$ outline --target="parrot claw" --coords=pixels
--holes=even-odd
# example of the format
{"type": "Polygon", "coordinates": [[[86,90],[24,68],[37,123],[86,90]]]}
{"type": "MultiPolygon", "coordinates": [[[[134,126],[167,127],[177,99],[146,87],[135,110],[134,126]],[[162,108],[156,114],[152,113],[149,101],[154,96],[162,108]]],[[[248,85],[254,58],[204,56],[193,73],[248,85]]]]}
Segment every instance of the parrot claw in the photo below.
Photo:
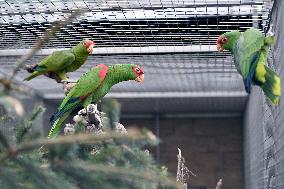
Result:
{"type": "Polygon", "coordinates": [[[276,35],[272,32],[273,28],[273,24],[271,24],[269,29],[267,33],[267,36],[273,36],[276,35]]]}
{"type": "Polygon", "coordinates": [[[66,79],[68,80],[61,80],[61,83],[64,83],[62,84],[67,83],[77,83],[77,81],[76,80],[72,80],[66,79]]]}
{"type": "Polygon", "coordinates": [[[29,73],[33,73],[35,68],[39,65],[36,64],[28,64],[24,66],[24,69],[28,71],[29,73]]]}
{"type": "Polygon", "coordinates": [[[75,83],[67,82],[63,82],[63,89],[66,96],[70,90],[77,84],[75,83]]]}

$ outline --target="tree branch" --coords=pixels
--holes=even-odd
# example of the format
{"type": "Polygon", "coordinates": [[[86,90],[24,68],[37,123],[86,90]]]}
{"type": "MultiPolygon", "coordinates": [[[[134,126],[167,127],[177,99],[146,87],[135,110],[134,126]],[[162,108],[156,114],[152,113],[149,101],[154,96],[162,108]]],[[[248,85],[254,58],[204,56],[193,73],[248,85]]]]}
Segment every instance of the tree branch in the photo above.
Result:
{"type": "Polygon", "coordinates": [[[28,142],[18,146],[11,147],[9,148],[13,150],[10,150],[4,154],[0,160],[0,164],[2,164],[6,159],[16,157],[19,153],[23,152],[30,151],[43,146],[48,148],[52,147],[56,145],[69,144],[69,145],[76,144],[96,144],[113,139],[117,139],[138,140],[148,140],[152,141],[157,139],[152,137],[155,136],[150,132],[141,132],[137,129],[133,128],[128,130],[128,134],[122,134],[115,132],[108,132],[104,134],[97,135],[91,134],[83,134],[71,135],[63,136],[56,138],[49,139],[47,138],[42,139],[30,142],[28,142]]]}
{"type": "Polygon", "coordinates": [[[74,167],[77,170],[82,169],[89,172],[100,172],[104,173],[111,174],[112,177],[122,178],[126,179],[130,177],[141,178],[139,179],[147,180],[154,183],[159,183],[166,186],[170,186],[176,188],[181,188],[181,187],[174,179],[170,179],[162,175],[160,175],[155,172],[148,170],[142,171],[144,170],[138,170],[134,168],[127,168],[114,166],[110,166],[103,164],[97,164],[95,165],[91,164],[87,164],[81,161],[82,162],[77,162],[76,164],[68,165],[60,164],[59,163],[58,168],[63,168],[63,170],[67,170],[70,166],[74,167]]]}

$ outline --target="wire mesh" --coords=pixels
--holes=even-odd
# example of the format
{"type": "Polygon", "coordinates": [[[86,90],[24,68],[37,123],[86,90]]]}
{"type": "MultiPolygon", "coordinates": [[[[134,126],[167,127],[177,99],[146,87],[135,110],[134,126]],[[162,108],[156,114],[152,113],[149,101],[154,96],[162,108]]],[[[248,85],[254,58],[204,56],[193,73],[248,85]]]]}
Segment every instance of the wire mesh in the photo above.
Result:
{"type": "Polygon", "coordinates": [[[70,47],[76,44],[83,38],[91,38],[95,40],[98,47],[137,46],[169,46],[202,45],[215,44],[216,37],[221,33],[230,30],[243,30],[252,26],[253,24],[262,30],[264,29],[271,5],[271,0],[256,1],[244,0],[203,0],[201,1],[189,0],[104,0],[90,1],[86,0],[76,1],[69,0],[65,1],[57,0],[49,1],[51,0],[38,1],[17,0],[15,1],[0,1],[0,24],[1,40],[0,49],[29,48],[33,45],[36,39],[42,36],[44,32],[55,22],[61,20],[70,14],[74,9],[83,9],[85,12],[70,24],[62,28],[43,48],[51,48],[70,47]]]}
{"type": "MultiPolygon", "coordinates": [[[[246,188],[283,188],[284,184],[283,160],[284,160],[284,135],[283,122],[284,124],[283,116],[283,96],[281,97],[279,106],[275,107],[265,98],[260,90],[255,89],[249,100],[248,108],[245,115],[245,123],[244,127],[245,139],[245,168],[246,188]]],[[[268,61],[269,66],[273,68],[278,74],[279,72],[282,82],[284,78],[283,69],[283,42],[282,32],[284,28],[283,25],[283,19],[284,13],[283,11],[284,5],[283,1],[276,0],[274,3],[271,20],[272,32],[276,35],[277,42],[271,49],[268,61]]],[[[283,81],[282,83],[282,90],[283,88],[283,81]]]]}
{"type": "MultiPolygon", "coordinates": [[[[42,48],[47,49],[68,48],[75,45],[84,38],[90,38],[96,42],[98,49],[104,48],[108,51],[117,52],[118,47],[138,48],[135,54],[127,55],[92,55],[88,62],[78,72],[71,74],[71,79],[77,79],[82,73],[86,71],[95,63],[104,63],[108,64],[121,63],[136,63],[141,65],[146,72],[146,82],[141,87],[129,82],[116,86],[112,92],[195,92],[214,93],[235,93],[244,95],[243,85],[240,77],[236,72],[231,56],[227,53],[217,53],[210,45],[215,45],[217,36],[223,32],[237,29],[242,30],[254,26],[264,31],[267,26],[267,22],[272,4],[270,0],[255,1],[247,0],[135,0],[99,0],[95,1],[81,0],[40,0],[29,1],[25,0],[7,1],[1,0],[0,5],[0,56],[1,72],[8,73],[15,61],[15,56],[3,56],[3,51],[8,50],[8,55],[15,53],[14,49],[30,49],[36,40],[41,37],[48,28],[55,22],[63,19],[76,9],[81,9],[85,12],[71,23],[62,28],[42,48]],[[155,54],[151,55],[143,54],[139,49],[146,47],[169,47],[166,54],[155,54]],[[195,47],[194,53],[187,47],[195,47]],[[176,49],[181,48],[178,55],[176,49]],[[205,46],[207,50],[203,51],[205,46]]],[[[39,77],[40,78],[27,84],[46,94],[56,94],[61,93],[61,86],[57,85],[50,80],[39,77]]],[[[36,56],[30,60],[30,64],[39,62],[42,57],[36,56]]],[[[20,80],[25,76],[26,72],[21,72],[18,78],[20,80]]],[[[151,52],[151,48],[143,53],[151,52]]]]}

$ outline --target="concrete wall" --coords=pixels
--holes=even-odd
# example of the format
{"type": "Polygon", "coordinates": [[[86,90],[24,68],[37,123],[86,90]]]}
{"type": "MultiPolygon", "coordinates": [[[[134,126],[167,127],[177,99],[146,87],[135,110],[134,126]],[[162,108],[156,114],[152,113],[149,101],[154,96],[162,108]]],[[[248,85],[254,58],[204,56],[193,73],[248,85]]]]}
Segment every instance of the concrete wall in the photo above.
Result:
{"type": "MultiPolygon", "coordinates": [[[[161,164],[165,164],[172,173],[176,173],[177,159],[176,161],[177,147],[181,149],[186,161],[187,167],[198,176],[190,176],[190,185],[195,186],[204,186],[210,188],[214,188],[219,178],[223,178],[224,182],[222,189],[243,189],[243,174],[242,127],[242,119],[237,117],[233,118],[199,118],[183,118],[159,119],[159,129],[157,129],[157,119],[146,119],[141,120],[135,119],[123,119],[121,122],[126,125],[134,126],[145,127],[151,130],[155,133],[159,130],[159,135],[162,140],[159,151],[159,157],[161,164]]],[[[151,151],[157,155],[157,148],[151,151]]]]}

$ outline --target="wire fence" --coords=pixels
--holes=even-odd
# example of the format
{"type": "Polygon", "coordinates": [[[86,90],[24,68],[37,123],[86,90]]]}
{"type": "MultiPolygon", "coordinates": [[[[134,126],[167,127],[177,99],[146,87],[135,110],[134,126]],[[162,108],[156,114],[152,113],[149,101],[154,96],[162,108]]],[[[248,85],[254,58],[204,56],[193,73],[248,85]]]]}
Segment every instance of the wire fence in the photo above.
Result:
{"type": "MultiPolygon", "coordinates": [[[[264,97],[261,91],[256,88],[250,98],[245,116],[245,123],[244,127],[245,141],[244,145],[245,149],[245,184],[246,188],[283,188],[284,184],[284,170],[283,172],[284,164],[284,131],[283,96],[281,97],[279,106],[275,107],[264,97]]],[[[283,68],[283,47],[284,41],[282,36],[283,26],[283,21],[284,11],[283,13],[284,3],[280,0],[274,1],[274,6],[272,10],[271,24],[273,33],[275,34],[277,41],[275,45],[271,49],[268,61],[269,66],[273,68],[280,74],[282,82],[284,79],[283,68]]],[[[283,88],[283,82],[282,83],[282,90],[283,88]]]]}
{"type": "MultiPolygon", "coordinates": [[[[239,94],[244,95],[244,90],[240,76],[236,72],[231,55],[227,53],[217,53],[215,45],[217,36],[224,32],[237,29],[242,31],[253,26],[264,32],[267,28],[269,16],[272,4],[270,0],[253,1],[249,0],[114,0],[99,0],[95,1],[81,0],[50,0],[38,1],[18,0],[14,1],[0,1],[0,62],[2,75],[12,69],[16,53],[22,54],[34,44],[54,22],[59,21],[68,16],[73,10],[82,9],[84,13],[71,23],[60,29],[42,48],[46,49],[69,48],[75,45],[84,38],[89,38],[95,41],[98,48],[96,50],[104,49],[104,55],[92,55],[88,63],[75,73],[71,75],[71,79],[76,79],[93,65],[100,63],[112,64],[121,63],[136,63],[142,66],[146,73],[146,80],[142,87],[129,82],[116,86],[112,92],[162,92],[166,91],[175,92],[199,92],[229,95],[239,94]],[[129,55],[110,55],[109,51],[114,54],[125,53],[132,53],[129,55]]],[[[45,78],[40,77],[36,81],[28,82],[30,86],[46,93],[61,93],[60,86],[45,78]]],[[[30,59],[29,63],[37,63],[42,57],[38,56],[30,59]]],[[[23,70],[17,79],[21,80],[27,75],[23,70]]]]}
{"type": "Polygon", "coordinates": [[[254,1],[248,0],[154,0],[99,0],[95,1],[81,0],[77,1],[69,0],[65,1],[57,0],[53,1],[47,0],[42,1],[36,0],[31,2],[26,0],[18,0],[14,1],[0,1],[0,26],[1,38],[0,49],[29,48],[33,45],[35,40],[43,35],[44,32],[55,22],[61,20],[70,14],[74,9],[81,9],[85,12],[70,24],[62,28],[43,48],[53,48],[70,47],[76,44],[83,38],[90,38],[95,40],[98,47],[109,47],[128,46],[132,47],[151,46],[179,46],[215,44],[216,39],[219,34],[229,30],[244,30],[253,26],[264,30],[267,24],[267,20],[271,6],[271,0],[254,1]]]}

